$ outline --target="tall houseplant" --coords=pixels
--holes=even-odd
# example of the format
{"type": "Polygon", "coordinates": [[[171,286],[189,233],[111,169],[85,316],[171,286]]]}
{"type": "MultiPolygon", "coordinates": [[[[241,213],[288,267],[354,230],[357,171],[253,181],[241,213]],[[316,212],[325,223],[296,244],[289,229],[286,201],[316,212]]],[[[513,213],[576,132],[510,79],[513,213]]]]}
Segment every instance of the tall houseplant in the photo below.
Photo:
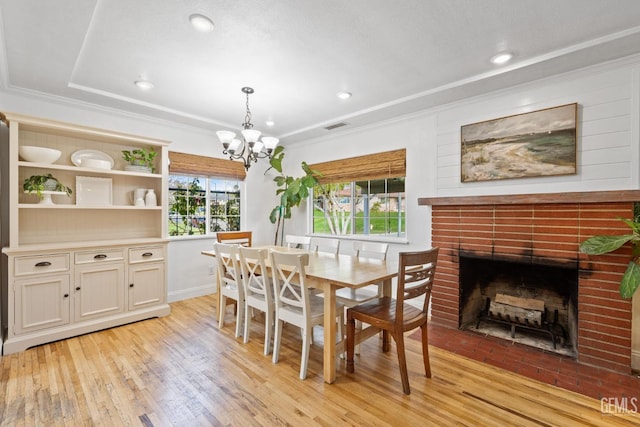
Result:
{"type": "Polygon", "coordinates": [[[308,197],[312,188],[318,183],[317,177],[319,173],[310,169],[306,162],[300,163],[305,175],[295,178],[284,174],[282,168],[282,163],[284,156],[284,146],[277,146],[270,160],[270,166],[280,174],[273,179],[277,187],[276,194],[280,199],[280,203],[270,212],[270,220],[272,224],[276,224],[276,228],[274,244],[283,244],[284,234],[284,223],[285,219],[291,218],[291,209],[300,205],[300,203],[308,197]]]}
{"type": "Polygon", "coordinates": [[[620,294],[623,299],[631,299],[640,285],[640,246],[640,217],[636,214],[633,221],[628,219],[618,218],[631,228],[631,234],[619,235],[600,235],[594,236],[584,241],[580,246],[580,251],[586,254],[593,255],[599,255],[615,251],[629,242],[632,246],[632,257],[628,265],[619,287],[620,294]]]}

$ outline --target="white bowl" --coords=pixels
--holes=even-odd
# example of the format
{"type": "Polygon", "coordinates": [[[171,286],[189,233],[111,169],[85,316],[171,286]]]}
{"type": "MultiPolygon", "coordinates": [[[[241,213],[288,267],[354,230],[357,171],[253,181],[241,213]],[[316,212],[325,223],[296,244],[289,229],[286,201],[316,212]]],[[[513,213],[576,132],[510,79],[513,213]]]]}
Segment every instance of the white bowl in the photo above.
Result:
{"type": "Polygon", "coordinates": [[[56,161],[61,155],[61,151],[49,148],[42,147],[36,146],[19,146],[19,155],[26,161],[35,163],[39,163],[50,164],[56,161]]]}
{"type": "Polygon", "coordinates": [[[107,160],[87,158],[83,158],[80,163],[82,167],[97,169],[110,170],[111,168],[111,163],[107,160]]]}

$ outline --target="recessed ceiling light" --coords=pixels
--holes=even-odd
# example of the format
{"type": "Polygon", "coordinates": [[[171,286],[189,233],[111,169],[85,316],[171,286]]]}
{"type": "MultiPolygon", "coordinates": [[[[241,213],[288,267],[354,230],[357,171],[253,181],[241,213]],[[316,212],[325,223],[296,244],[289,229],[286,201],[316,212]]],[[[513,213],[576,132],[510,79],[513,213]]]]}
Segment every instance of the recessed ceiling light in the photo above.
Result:
{"type": "Polygon", "coordinates": [[[275,125],[275,122],[271,120],[269,120],[265,122],[266,126],[267,126],[271,127],[275,125]]]}
{"type": "Polygon", "coordinates": [[[189,16],[189,20],[191,24],[197,31],[205,33],[213,31],[214,25],[213,21],[209,18],[203,15],[199,14],[193,14],[189,16]]]}
{"type": "Polygon", "coordinates": [[[507,52],[502,52],[492,57],[490,60],[493,64],[500,65],[504,64],[510,61],[513,57],[513,53],[507,52]]]}
{"type": "Polygon", "coordinates": [[[138,80],[134,82],[136,86],[142,90],[150,90],[154,88],[154,84],[152,82],[145,80],[138,80]]]}
{"type": "Polygon", "coordinates": [[[343,100],[345,100],[351,97],[352,95],[352,93],[344,91],[337,93],[337,97],[343,100]]]}

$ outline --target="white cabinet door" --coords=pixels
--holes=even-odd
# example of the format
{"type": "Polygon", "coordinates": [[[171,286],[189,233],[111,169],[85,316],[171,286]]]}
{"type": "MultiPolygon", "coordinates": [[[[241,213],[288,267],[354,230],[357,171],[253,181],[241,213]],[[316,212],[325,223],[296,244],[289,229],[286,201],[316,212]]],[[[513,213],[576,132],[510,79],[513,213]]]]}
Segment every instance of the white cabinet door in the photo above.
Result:
{"type": "Polygon", "coordinates": [[[129,266],[129,288],[128,309],[131,310],[139,309],[144,307],[164,303],[165,299],[165,279],[164,262],[160,263],[143,263],[129,266]]]}
{"type": "Polygon", "coordinates": [[[69,273],[42,277],[19,279],[15,280],[15,306],[14,333],[19,334],[53,327],[68,324],[70,319],[70,304],[69,273]]]}
{"type": "Polygon", "coordinates": [[[74,301],[74,321],[80,321],[124,312],[125,302],[125,263],[116,263],[94,264],[80,266],[76,266],[75,273],[75,282],[73,291],[74,301]]]}

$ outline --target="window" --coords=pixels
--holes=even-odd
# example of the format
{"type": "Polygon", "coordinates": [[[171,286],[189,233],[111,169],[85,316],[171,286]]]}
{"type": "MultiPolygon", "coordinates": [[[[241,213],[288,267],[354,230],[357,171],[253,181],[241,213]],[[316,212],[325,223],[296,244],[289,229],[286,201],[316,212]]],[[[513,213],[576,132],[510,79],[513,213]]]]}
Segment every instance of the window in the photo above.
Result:
{"type": "Polygon", "coordinates": [[[349,235],[366,235],[404,237],[406,228],[405,223],[405,170],[406,149],[386,152],[310,165],[311,169],[320,172],[319,184],[313,189],[312,232],[316,234],[349,235]]]}
{"type": "Polygon", "coordinates": [[[169,175],[169,221],[168,228],[170,236],[205,235],[219,231],[240,231],[240,181],[224,178],[182,175],[169,175]]]}
{"type": "Polygon", "coordinates": [[[320,234],[347,235],[405,236],[405,205],[404,178],[393,178],[367,181],[360,181],[324,184],[317,185],[313,191],[313,233],[320,234]]]}

